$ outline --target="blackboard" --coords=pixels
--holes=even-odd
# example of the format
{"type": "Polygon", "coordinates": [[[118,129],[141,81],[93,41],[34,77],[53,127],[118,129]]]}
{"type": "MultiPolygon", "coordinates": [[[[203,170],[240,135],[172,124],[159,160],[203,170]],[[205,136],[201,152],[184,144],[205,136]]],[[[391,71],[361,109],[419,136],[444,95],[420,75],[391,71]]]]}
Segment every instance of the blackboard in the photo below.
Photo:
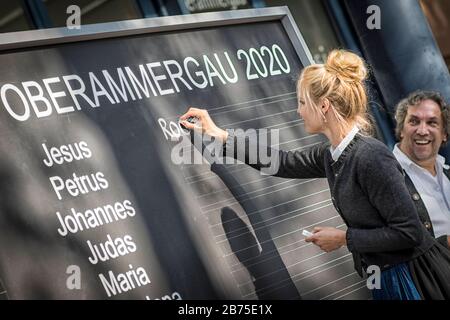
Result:
{"type": "MultiPolygon", "coordinates": [[[[54,29],[1,35],[0,82],[0,176],[0,277],[3,285],[2,294],[12,299],[368,299],[365,283],[354,271],[351,256],[346,249],[327,254],[305,242],[300,230],[322,225],[346,228],[333,208],[326,181],[321,179],[287,180],[265,176],[242,164],[211,165],[200,158],[201,163],[176,163],[172,153],[185,135],[176,121],[189,105],[207,108],[220,127],[279,129],[281,149],[303,149],[323,141],[323,137],[306,133],[296,111],[296,80],[302,68],[311,63],[310,55],[286,7],[130,21],[87,26],[79,30],[54,29]]],[[[185,145],[194,153],[199,152],[191,145],[185,145]]]]}

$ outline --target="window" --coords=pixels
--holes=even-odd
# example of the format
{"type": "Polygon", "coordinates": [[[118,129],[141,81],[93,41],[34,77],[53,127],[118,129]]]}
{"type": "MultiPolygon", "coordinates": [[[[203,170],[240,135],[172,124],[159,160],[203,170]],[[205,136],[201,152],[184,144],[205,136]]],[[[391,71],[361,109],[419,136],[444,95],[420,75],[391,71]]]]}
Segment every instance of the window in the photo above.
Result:
{"type": "Polygon", "coordinates": [[[81,25],[87,24],[107,22],[142,18],[142,16],[135,0],[44,0],[45,5],[47,8],[49,16],[54,26],[57,27],[65,26],[69,14],[65,13],[69,5],[78,5],[81,10],[81,25]]]}
{"type": "Polygon", "coordinates": [[[26,17],[23,9],[21,5],[22,1],[20,0],[12,0],[10,1],[3,1],[0,10],[0,33],[9,32],[21,31],[28,30],[33,28],[26,17]]]}
{"type": "Polygon", "coordinates": [[[214,0],[182,0],[182,3],[190,13],[195,13],[215,11],[231,10],[240,9],[251,8],[252,6],[250,0],[236,0],[232,1],[214,0]]]}
{"type": "Polygon", "coordinates": [[[321,1],[313,0],[266,0],[266,6],[288,6],[293,16],[316,63],[323,63],[327,56],[328,52],[337,47],[341,46],[334,31],[326,11],[321,1]]]}
{"type": "Polygon", "coordinates": [[[421,0],[420,3],[429,23],[438,45],[446,63],[450,71],[450,1],[446,0],[421,0]]]}

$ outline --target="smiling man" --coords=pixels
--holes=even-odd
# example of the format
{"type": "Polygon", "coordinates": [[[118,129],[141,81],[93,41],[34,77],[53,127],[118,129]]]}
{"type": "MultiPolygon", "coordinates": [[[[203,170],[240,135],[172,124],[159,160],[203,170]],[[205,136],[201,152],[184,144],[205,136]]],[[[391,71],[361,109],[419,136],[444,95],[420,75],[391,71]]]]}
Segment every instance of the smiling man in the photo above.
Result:
{"type": "Polygon", "coordinates": [[[400,142],[394,147],[394,154],[404,170],[406,183],[417,208],[421,220],[427,230],[445,246],[450,247],[450,167],[445,163],[445,159],[437,153],[449,137],[449,107],[439,93],[427,91],[418,91],[413,93],[397,105],[396,118],[397,123],[396,132],[397,138],[400,142]]]}

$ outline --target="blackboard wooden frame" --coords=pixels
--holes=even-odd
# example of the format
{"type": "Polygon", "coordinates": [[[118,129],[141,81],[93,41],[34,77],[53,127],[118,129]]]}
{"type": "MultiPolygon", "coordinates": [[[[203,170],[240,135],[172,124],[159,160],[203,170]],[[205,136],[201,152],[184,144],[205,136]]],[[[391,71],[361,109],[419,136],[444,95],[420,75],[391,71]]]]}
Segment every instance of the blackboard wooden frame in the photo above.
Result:
{"type": "Polygon", "coordinates": [[[69,29],[65,27],[6,33],[0,34],[0,51],[49,45],[118,37],[133,35],[202,28],[209,27],[217,27],[229,25],[234,25],[258,22],[277,21],[281,22],[301,62],[305,66],[313,64],[313,58],[287,6],[264,8],[204,13],[185,15],[129,20],[117,22],[82,25],[80,29],[69,29]]]}

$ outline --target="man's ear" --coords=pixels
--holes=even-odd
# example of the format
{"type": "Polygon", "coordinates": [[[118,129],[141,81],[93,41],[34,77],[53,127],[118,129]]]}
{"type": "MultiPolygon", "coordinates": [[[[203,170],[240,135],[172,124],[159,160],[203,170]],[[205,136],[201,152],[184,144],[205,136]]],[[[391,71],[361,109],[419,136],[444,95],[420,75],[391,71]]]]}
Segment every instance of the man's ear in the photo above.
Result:
{"type": "Polygon", "coordinates": [[[404,128],[404,126],[402,126],[402,128],[400,132],[399,133],[399,142],[401,142],[402,141],[404,137],[404,132],[403,134],[404,128]]]}

